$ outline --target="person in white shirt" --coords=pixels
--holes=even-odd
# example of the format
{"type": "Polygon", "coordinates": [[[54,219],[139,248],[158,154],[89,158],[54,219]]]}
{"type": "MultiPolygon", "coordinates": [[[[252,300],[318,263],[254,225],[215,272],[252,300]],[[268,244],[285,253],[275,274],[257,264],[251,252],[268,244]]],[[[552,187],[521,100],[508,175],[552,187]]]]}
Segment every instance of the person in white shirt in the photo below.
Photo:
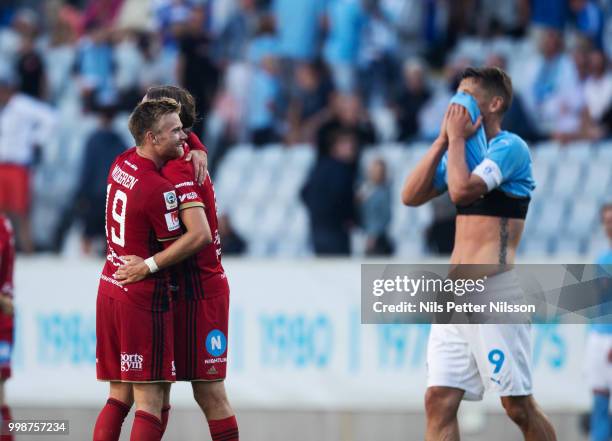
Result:
{"type": "Polygon", "coordinates": [[[54,109],[44,103],[26,95],[16,92],[17,79],[11,72],[0,72],[0,212],[6,213],[12,220],[17,229],[17,236],[20,249],[25,252],[32,252],[34,247],[31,236],[29,215],[30,209],[30,169],[34,161],[36,149],[41,147],[52,137],[57,121],[54,109]]]}
{"type": "Polygon", "coordinates": [[[584,90],[587,107],[591,116],[595,121],[600,122],[604,114],[612,105],[612,72],[607,68],[606,57],[604,53],[599,49],[593,49],[589,56],[589,65],[590,75],[585,83],[584,90]]]}
{"type": "Polygon", "coordinates": [[[563,35],[557,29],[545,28],[540,30],[539,39],[539,47],[540,55],[525,68],[525,77],[529,79],[523,83],[526,89],[522,90],[522,95],[539,131],[546,136],[562,141],[578,138],[582,130],[583,114],[585,107],[584,97],[575,63],[564,49],[563,35]]]}

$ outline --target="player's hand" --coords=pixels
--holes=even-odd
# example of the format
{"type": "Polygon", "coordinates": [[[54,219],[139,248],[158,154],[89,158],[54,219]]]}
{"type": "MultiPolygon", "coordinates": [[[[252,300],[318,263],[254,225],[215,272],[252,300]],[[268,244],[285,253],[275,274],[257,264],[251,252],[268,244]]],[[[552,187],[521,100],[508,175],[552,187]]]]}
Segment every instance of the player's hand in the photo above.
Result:
{"type": "Polygon", "coordinates": [[[446,121],[446,128],[449,140],[460,138],[466,140],[475,134],[481,125],[482,121],[482,116],[479,116],[475,123],[472,123],[470,116],[466,108],[457,104],[453,104],[447,112],[446,121]]]}
{"type": "Polygon", "coordinates": [[[207,155],[205,151],[199,150],[191,150],[184,159],[187,161],[192,161],[195,171],[195,179],[197,183],[201,185],[206,177],[207,169],[207,155]]]}
{"type": "Polygon", "coordinates": [[[9,315],[13,315],[14,311],[14,306],[13,299],[7,295],[2,294],[1,296],[0,294],[0,310],[5,314],[9,315]]]}
{"type": "Polygon", "coordinates": [[[122,286],[140,281],[146,278],[150,273],[149,267],[144,263],[144,259],[138,256],[130,255],[126,256],[122,256],[121,260],[125,263],[120,266],[113,276],[122,286]]]}

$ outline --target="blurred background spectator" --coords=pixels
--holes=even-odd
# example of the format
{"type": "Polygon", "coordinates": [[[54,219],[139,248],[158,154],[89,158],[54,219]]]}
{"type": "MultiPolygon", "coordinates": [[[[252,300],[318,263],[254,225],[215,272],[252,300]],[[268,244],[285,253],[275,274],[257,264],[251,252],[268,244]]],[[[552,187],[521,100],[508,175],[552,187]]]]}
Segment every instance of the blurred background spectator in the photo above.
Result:
{"type": "Polygon", "coordinates": [[[309,213],[313,248],[316,255],[321,256],[329,255],[346,256],[350,255],[351,250],[350,241],[350,232],[356,221],[355,214],[355,164],[358,146],[358,139],[353,131],[345,129],[333,132],[329,139],[329,145],[324,147],[329,153],[316,162],[302,191],[302,197],[309,213]]]}
{"type": "Polygon", "coordinates": [[[246,243],[235,230],[232,224],[229,215],[225,213],[219,216],[219,222],[218,226],[221,243],[223,244],[223,250],[222,248],[223,255],[242,255],[246,250],[246,243]]]}
{"type": "MultiPolygon", "coordinates": [[[[76,213],[56,194],[81,194],[79,178],[84,168],[95,167],[101,176],[106,173],[104,161],[89,164],[89,141],[113,134],[112,146],[133,144],[126,125],[127,115],[150,85],[177,84],[186,87],[197,98],[198,122],[195,128],[209,147],[209,168],[218,183],[220,199],[240,207],[231,211],[236,233],[243,237],[245,253],[307,255],[303,238],[320,223],[319,213],[340,211],[335,249],[347,253],[356,222],[354,214],[327,186],[351,181],[350,193],[354,193],[369,150],[385,160],[391,203],[388,237],[398,255],[448,249],[427,239],[426,227],[451,224],[452,218],[434,211],[405,209],[398,205],[397,188],[411,164],[435,136],[462,69],[471,65],[500,66],[512,75],[515,97],[502,126],[532,142],[539,191],[566,194],[558,208],[535,204],[532,213],[535,233],[527,230],[525,242],[552,254],[566,246],[586,254],[596,242],[592,227],[573,231],[575,206],[569,195],[580,190],[576,183],[595,175],[609,185],[609,175],[605,169],[612,131],[612,80],[609,57],[612,51],[612,4],[603,0],[460,0],[54,0],[50,1],[10,0],[0,6],[0,65],[15,74],[14,90],[46,103],[58,123],[50,135],[26,141],[27,168],[32,178],[34,240],[39,248],[59,248],[45,231],[60,231],[66,213],[76,213]],[[271,231],[278,219],[287,219],[287,247],[279,233],[259,246],[244,225],[265,187],[275,189],[258,209],[267,216],[265,231],[271,231]],[[568,246],[551,237],[540,244],[537,223],[556,215],[569,231],[568,246]],[[565,157],[561,145],[572,151],[571,179],[561,180],[559,168],[565,157]],[[98,114],[107,102],[115,102],[117,113],[99,128],[98,114]],[[308,188],[319,187],[302,202],[298,195],[311,169],[308,188]],[[353,160],[342,154],[337,144],[352,146],[353,160]],[[557,156],[547,153],[547,146],[559,147],[557,156]],[[33,168],[39,150],[47,152],[33,168]]],[[[589,210],[603,196],[597,191],[584,202],[589,210]]],[[[45,128],[31,126],[23,132],[41,133],[45,128]]],[[[348,195],[347,186],[337,192],[348,195]]]]}
{"type": "Polygon", "coordinates": [[[31,168],[41,162],[42,147],[53,135],[56,123],[56,115],[52,108],[34,98],[21,93],[17,89],[17,78],[11,71],[0,73],[0,211],[7,214],[11,219],[17,230],[17,249],[27,253],[34,251],[34,244],[32,239],[30,219],[31,187],[30,182],[31,178],[30,174],[31,168]]]}
{"type": "Polygon", "coordinates": [[[74,221],[80,220],[83,231],[81,244],[83,253],[87,255],[95,254],[100,255],[105,255],[105,224],[104,211],[106,203],[107,181],[108,170],[117,156],[123,152],[127,146],[118,132],[113,128],[112,124],[117,112],[117,103],[111,101],[97,104],[98,127],[89,135],[86,141],[80,176],[73,201],[68,207],[61,220],[56,235],[54,246],[55,251],[61,251],[67,233],[74,221]]]}
{"type": "Polygon", "coordinates": [[[427,83],[425,68],[421,62],[416,60],[407,60],[403,67],[401,86],[393,102],[396,118],[396,123],[398,127],[398,139],[401,141],[410,141],[417,139],[420,131],[419,122],[419,116],[423,106],[431,97],[431,92],[427,83]]]}
{"type": "Polygon", "coordinates": [[[366,241],[365,254],[368,256],[378,256],[391,255],[393,252],[393,245],[388,235],[388,231],[391,221],[391,189],[388,182],[387,175],[387,168],[384,160],[377,158],[369,166],[367,172],[367,180],[364,182],[357,195],[361,219],[361,224],[366,235],[366,241]]]}

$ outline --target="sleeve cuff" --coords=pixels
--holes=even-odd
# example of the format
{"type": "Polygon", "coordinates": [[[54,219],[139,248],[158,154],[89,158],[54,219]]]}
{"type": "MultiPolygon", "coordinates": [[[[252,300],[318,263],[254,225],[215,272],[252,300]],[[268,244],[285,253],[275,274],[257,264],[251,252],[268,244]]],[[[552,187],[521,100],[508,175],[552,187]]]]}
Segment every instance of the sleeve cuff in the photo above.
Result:
{"type": "Polygon", "coordinates": [[[500,169],[498,165],[492,160],[487,158],[482,161],[473,171],[472,173],[480,177],[484,181],[487,186],[487,190],[490,191],[495,188],[499,186],[502,182],[502,174],[500,169]]]}
{"type": "Polygon", "coordinates": [[[200,207],[205,208],[205,205],[201,202],[188,202],[186,203],[180,204],[179,209],[179,210],[183,210],[189,208],[196,207],[200,207]]]}

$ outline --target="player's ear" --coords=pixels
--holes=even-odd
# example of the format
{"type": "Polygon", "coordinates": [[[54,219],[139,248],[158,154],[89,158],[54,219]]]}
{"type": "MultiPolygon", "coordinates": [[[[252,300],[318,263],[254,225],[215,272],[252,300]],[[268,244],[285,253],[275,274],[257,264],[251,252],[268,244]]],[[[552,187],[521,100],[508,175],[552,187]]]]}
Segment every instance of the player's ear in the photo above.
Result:
{"type": "Polygon", "coordinates": [[[147,131],[145,135],[145,139],[150,143],[154,144],[155,146],[157,143],[157,139],[153,131],[149,130],[150,131],[147,131]]]}
{"type": "Polygon", "coordinates": [[[502,97],[498,96],[494,96],[492,100],[490,105],[490,109],[492,113],[496,113],[500,111],[503,105],[504,101],[502,97]]]}

